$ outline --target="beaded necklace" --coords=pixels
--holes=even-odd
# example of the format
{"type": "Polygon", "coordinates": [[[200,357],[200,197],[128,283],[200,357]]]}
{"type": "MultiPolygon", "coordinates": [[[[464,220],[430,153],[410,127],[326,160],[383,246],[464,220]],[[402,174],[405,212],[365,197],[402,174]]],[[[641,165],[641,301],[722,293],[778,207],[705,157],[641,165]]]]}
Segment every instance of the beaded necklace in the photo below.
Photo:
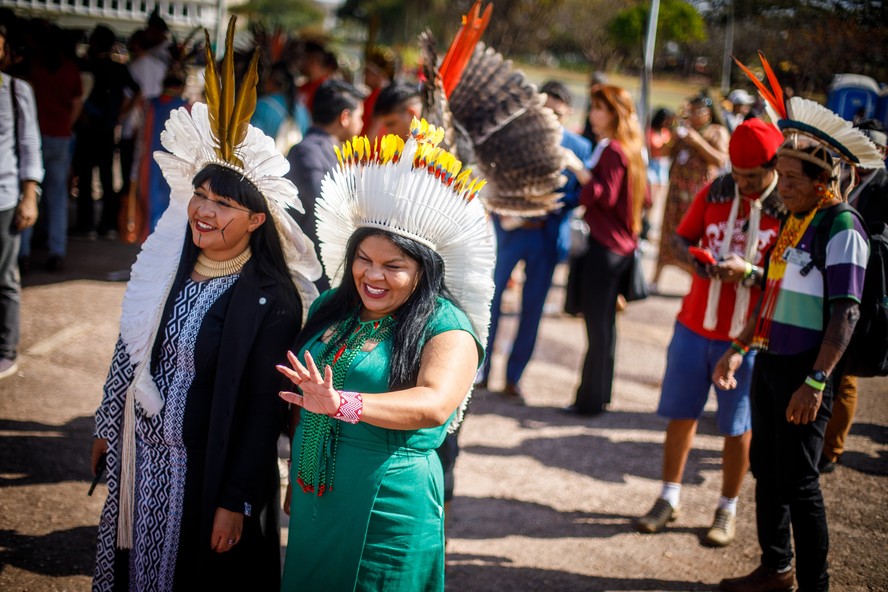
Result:
{"type": "Polygon", "coordinates": [[[768,349],[773,318],[776,311],[776,306],[787,264],[785,256],[787,249],[796,247],[818,211],[827,203],[834,199],[835,195],[830,191],[824,191],[815,207],[804,215],[800,217],[790,214],[783,225],[772,249],[769,262],[762,303],[753,338],[752,345],[757,348],[763,350],[768,349]]]}
{"type": "MultiPolygon", "coordinates": [[[[319,497],[326,491],[331,491],[335,469],[335,460],[341,426],[342,422],[327,415],[313,413],[303,410],[302,420],[303,429],[297,476],[297,482],[305,493],[316,492],[319,497]]],[[[379,344],[390,338],[395,320],[390,315],[382,319],[363,322],[358,318],[338,323],[318,360],[319,370],[330,364],[333,371],[333,387],[340,391],[343,387],[347,373],[354,359],[368,341],[373,341],[379,344]],[[354,327],[347,336],[344,334],[354,327]]]]}
{"type": "Polygon", "coordinates": [[[251,248],[248,246],[242,253],[231,259],[220,261],[211,260],[201,251],[198,255],[193,270],[202,276],[211,279],[221,277],[238,273],[252,256],[251,248]]]}

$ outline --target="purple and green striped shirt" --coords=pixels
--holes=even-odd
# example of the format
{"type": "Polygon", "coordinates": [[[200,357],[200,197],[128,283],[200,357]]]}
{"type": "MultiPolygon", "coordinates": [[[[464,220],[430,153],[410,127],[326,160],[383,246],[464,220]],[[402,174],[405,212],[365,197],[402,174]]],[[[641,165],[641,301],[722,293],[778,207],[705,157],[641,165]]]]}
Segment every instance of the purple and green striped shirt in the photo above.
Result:
{"type": "MultiPolygon", "coordinates": [[[[820,346],[823,339],[824,281],[822,273],[815,265],[805,277],[801,273],[805,260],[810,260],[813,240],[818,226],[824,217],[824,210],[815,215],[796,248],[805,254],[801,260],[788,259],[774,314],[768,348],[770,352],[781,355],[791,355],[803,352],[820,346]]],[[[848,298],[860,303],[869,251],[868,242],[860,222],[851,212],[842,212],[834,218],[826,248],[826,297],[829,302],[848,298]]]]}

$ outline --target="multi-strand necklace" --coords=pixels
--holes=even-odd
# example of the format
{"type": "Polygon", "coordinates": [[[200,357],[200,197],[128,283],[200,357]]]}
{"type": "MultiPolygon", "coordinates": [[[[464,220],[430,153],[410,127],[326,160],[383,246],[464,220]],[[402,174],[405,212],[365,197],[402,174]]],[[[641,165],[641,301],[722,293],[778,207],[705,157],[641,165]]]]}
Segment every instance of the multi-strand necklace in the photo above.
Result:
{"type": "Polygon", "coordinates": [[[202,252],[199,253],[194,266],[194,271],[200,275],[210,279],[222,277],[238,273],[252,256],[251,248],[248,245],[245,250],[234,258],[222,261],[217,261],[210,259],[202,252]]]}
{"type": "MultiPolygon", "coordinates": [[[[335,469],[335,460],[341,422],[328,416],[304,411],[302,418],[303,430],[297,474],[297,482],[306,493],[316,493],[320,496],[326,491],[331,490],[335,469]]],[[[379,344],[391,337],[394,321],[393,317],[387,316],[382,319],[365,322],[358,320],[356,327],[353,322],[345,321],[338,325],[319,358],[318,368],[323,368],[329,364],[333,370],[333,387],[339,391],[343,388],[346,375],[354,359],[369,340],[379,344]],[[354,327],[347,336],[343,335],[350,327],[354,327]]]]}

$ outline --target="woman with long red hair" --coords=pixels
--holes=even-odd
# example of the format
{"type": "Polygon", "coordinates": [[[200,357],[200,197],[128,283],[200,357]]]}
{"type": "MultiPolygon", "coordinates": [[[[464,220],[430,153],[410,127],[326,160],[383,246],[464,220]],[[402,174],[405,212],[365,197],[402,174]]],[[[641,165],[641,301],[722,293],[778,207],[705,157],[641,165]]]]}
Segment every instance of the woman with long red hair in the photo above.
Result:
{"type": "Polygon", "coordinates": [[[617,297],[628,284],[642,221],[642,210],[648,198],[645,163],[642,155],[643,137],[631,95],[623,88],[604,85],[593,91],[589,122],[599,141],[592,158],[591,169],[578,170],[577,177],[583,185],[580,202],[585,208],[585,219],[590,228],[589,249],[578,263],[579,304],[586,323],[588,347],[574,404],[564,410],[570,413],[588,416],[597,415],[605,411],[611,399],[616,339],[615,317],[617,297]]]}

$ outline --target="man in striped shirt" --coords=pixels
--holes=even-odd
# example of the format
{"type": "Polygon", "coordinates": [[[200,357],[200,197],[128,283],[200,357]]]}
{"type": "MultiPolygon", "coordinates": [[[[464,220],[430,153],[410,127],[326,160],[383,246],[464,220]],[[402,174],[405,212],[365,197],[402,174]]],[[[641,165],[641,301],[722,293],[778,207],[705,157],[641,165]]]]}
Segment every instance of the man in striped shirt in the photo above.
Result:
{"type": "Polygon", "coordinates": [[[756,514],[759,543],[762,550],[761,565],[747,576],[722,580],[719,588],[728,592],[782,590],[793,589],[793,535],[799,588],[806,591],[827,590],[830,582],[827,570],[828,530],[817,464],[823,444],[823,435],[830,416],[837,367],[857,322],[868,255],[868,241],[855,214],[846,210],[835,216],[828,232],[824,272],[814,265],[814,238],[829,210],[842,202],[837,188],[832,156],[821,143],[790,140],[778,152],[779,191],[790,214],[768,263],[766,291],[755,317],[718,364],[712,378],[722,389],[735,386],[734,373],[750,343],[760,348],[752,377],[752,437],[750,460],[756,483],[756,514]]]}

